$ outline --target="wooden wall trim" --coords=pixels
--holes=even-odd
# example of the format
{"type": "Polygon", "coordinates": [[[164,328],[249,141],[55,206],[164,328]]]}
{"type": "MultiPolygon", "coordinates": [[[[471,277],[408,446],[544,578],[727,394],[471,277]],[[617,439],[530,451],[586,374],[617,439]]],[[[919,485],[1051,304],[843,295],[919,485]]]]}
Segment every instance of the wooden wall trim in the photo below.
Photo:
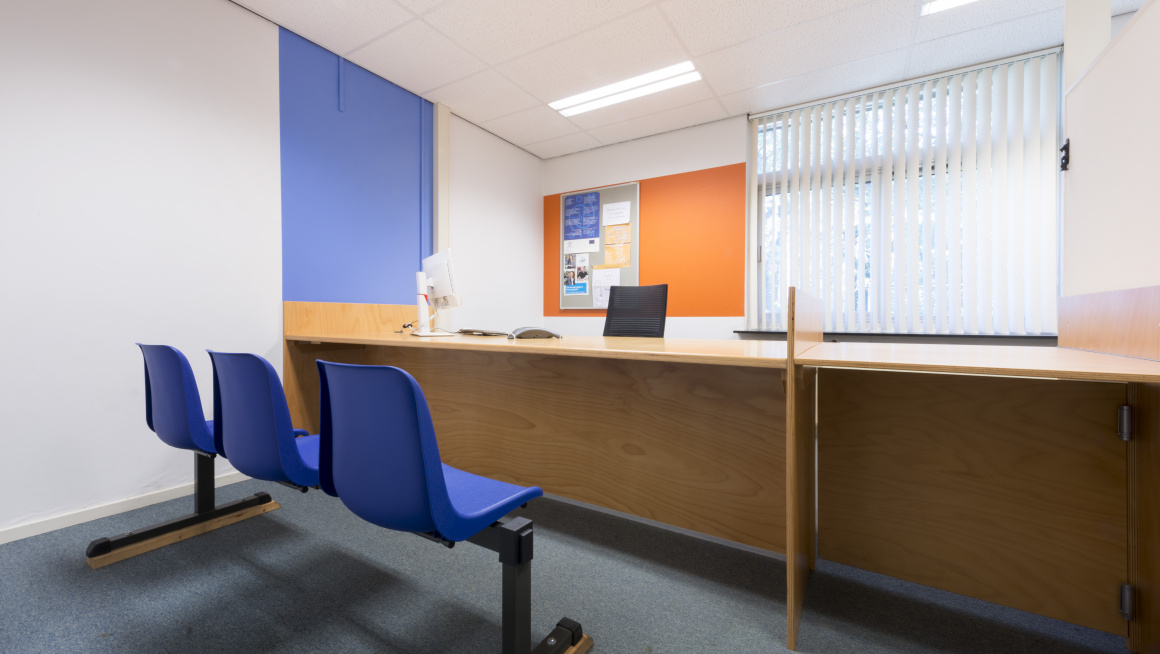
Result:
{"type": "Polygon", "coordinates": [[[1147,287],[1063,297],[1059,298],[1059,347],[1126,356],[1160,361],[1160,286],[1147,287]]]}
{"type": "Polygon", "coordinates": [[[283,334],[303,333],[335,335],[388,333],[398,331],[402,325],[415,319],[416,305],[399,305],[284,301],[283,306],[284,315],[283,334]]]}
{"type": "Polygon", "coordinates": [[[790,286],[788,309],[786,395],[787,399],[786,448],[786,548],[787,570],[787,648],[795,649],[809,573],[816,567],[816,540],[814,530],[816,507],[814,492],[814,468],[816,369],[795,365],[795,358],[822,341],[823,307],[821,300],[790,286]]]}

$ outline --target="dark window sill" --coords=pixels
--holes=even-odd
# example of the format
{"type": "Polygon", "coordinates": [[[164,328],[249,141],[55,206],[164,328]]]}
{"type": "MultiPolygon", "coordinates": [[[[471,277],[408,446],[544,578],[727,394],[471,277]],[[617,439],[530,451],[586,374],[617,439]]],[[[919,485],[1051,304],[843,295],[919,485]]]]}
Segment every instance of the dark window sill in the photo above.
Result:
{"type": "MultiPolygon", "coordinates": [[[[985,335],[927,334],[899,334],[848,332],[825,332],[823,336],[826,342],[877,342],[900,343],[953,344],[971,344],[1037,346],[1053,347],[1057,345],[1058,337],[1053,335],[985,335]]],[[[735,330],[742,340],[786,340],[786,332],[770,330],[735,330]]]]}

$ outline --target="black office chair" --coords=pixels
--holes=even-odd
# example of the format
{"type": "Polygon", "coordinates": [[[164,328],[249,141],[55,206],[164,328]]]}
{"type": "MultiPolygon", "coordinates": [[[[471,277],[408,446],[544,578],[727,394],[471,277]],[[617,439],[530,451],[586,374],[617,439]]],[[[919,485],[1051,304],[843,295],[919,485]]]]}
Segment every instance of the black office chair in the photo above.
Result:
{"type": "Polygon", "coordinates": [[[667,305],[667,283],[649,286],[611,286],[603,336],[655,337],[660,338],[664,337],[667,305]]]}

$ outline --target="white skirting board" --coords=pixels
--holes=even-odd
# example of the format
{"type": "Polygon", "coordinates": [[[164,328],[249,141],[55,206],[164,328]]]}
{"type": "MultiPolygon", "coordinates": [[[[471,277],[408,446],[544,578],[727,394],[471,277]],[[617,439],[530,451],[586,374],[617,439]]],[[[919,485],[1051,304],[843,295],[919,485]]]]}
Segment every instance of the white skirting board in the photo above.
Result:
{"type": "MultiPolygon", "coordinates": [[[[149,493],[136,497],[84,509],[71,513],[0,530],[0,545],[90,521],[178,498],[192,496],[194,483],[189,483],[178,486],[149,493]]],[[[235,471],[215,477],[215,484],[217,488],[249,479],[246,475],[235,471]]]]}

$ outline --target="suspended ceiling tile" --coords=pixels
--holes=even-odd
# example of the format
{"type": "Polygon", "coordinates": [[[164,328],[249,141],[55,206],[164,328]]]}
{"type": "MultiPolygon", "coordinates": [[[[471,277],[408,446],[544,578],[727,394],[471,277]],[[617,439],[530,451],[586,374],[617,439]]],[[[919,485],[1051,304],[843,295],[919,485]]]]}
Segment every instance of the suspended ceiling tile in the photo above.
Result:
{"type": "Polygon", "coordinates": [[[669,0],[661,4],[661,9],[671,21],[678,35],[693,54],[698,55],[724,48],[759,36],[791,27],[831,14],[845,10],[870,0],[797,0],[786,2],[770,2],[766,0],[669,0]]]}
{"type": "Polygon", "coordinates": [[[501,65],[497,69],[544,102],[549,103],[580,93],[685,61],[689,58],[655,6],[630,15],[501,65]]]}
{"type": "Polygon", "coordinates": [[[758,38],[730,48],[695,58],[695,62],[717,95],[725,95],[902,48],[909,45],[917,15],[917,6],[913,0],[878,0],[792,28],[758,38]]]}
{"type": "Polygon", "coordinates": [[[395,0],[397,2],[413,12],[420,14],[431,9],[439,4],[444,0],[395,0]]]}
{"type": "Polygon", "coordinates": [[[546,159],[598,147],[603,145],[588,133],[581,132],[525,146],[524,148],[542,159],[546,159]]]}
{"type": "Polygon", "coordinates": [[[915,39],[916,43],[932,40],[1051,10],[1063,8],[1065,0],[983,0],[920,18],[915,39]]]}
{"type": "Polygon", "coordinates": [[[490,68],[481,72],[426,93],[425,98],[431,101],[445,104],[456,114],[472,122],[477,124],[541,104],[539,100],[527,93],[498,73],[490,68]]]}
{"type": "Polygon", "coordinates": [[[722,119],[727,117],[717,100],[712,99],[621,122],[615,123],[590,130],[589,133],[605,144],[609,144],[631,140],[722,119]]]}
{"type": "Polygon", "coordinates": [[[391,0],[326,0],[311,2],[286,2],[279,0],[239,0],[240,4],[267,18],[273,22],[334,52],[342,54],[402,24],[413,17],[411,13],[391,0]]]}
{"type": "Polygon", "coordinates": [[[589,129],[658,112],[667,109],[694,103],[714,97],[706,83],[700,81],[678,87],[570,117],[572,121],[582,129],[589,129]]]}
{"type": "Polygon", "coordinates": [[[1061,45],[1064,37],[1064,9],[1059,9],[1029,16],[927,42],[915,44],[911,51],[911,58],[906,77],[917,77],[939,73],[1040,49],[1061,45]]]}
{"type": "Polygon", "coordinates": [[[722,101],[730,114],[758,113],[854,93],[905,79],[909,48],[899,50],[856,61],[723,97],[722,101]]]}
{"type": "Polygon", "coordinates": [[[543,105],[535,107],[483,123],[481,127],[519,146],[552,139],[579,131],[576,126],[553,109],[543,105]]]}
{"type": "Polygon", "coordinates": [[[650,0],[620,0],[613,2],[598,0],[451,0],[425,16],[426,21],[488,63],[495,65],[545,46],[550,45],[650,4],[650,0]]]}
{"type": "Polygon", "coordinates": [[[349,59],[386,79],[415,93],[420,94],[476,72],[483,68],[484,64],[421,21],[416,20],[351,54],[349,59]]]}

